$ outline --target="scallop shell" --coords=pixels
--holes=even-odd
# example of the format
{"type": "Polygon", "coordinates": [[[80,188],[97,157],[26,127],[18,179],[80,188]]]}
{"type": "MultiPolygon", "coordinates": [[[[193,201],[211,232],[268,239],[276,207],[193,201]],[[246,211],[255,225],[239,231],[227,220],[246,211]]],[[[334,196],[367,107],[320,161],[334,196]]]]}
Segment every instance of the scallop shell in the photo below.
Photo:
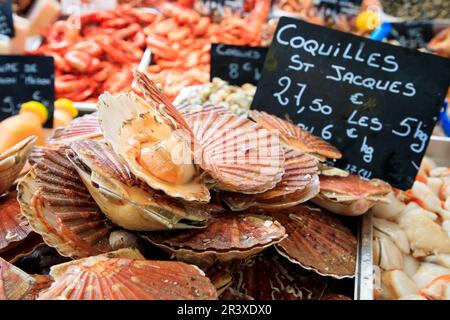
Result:
{"type": "Polygon", "coordinates": [[[272,216],[279,221],[286,229],[288,236],[286,239],[276,245],[278,252],[292,262],[301,266],[306,269],[314,271],[321,275],[337,278],[343,278],[354,277],[356,261],[357,240],[350,230],[338,219],[331,214],[317,207],[310,205],[301,205],[285,210],[272,212],[272,216]]]}
{"type": "Polygon", "coordinates": [[[129,230],[149,231],[173,229],[197,228],[206,226],[209,217],[208,213],[197,210],[189,210],[190,207],[175,199],[168,197],[164,193],[151,189],[137,179],[106,143],[101,141],[86,140],[71,144],[71,149],[67,153],[89,191],[107,217],[115,223],[129,230]]]}
{"type": "Polygon", "coordinates": [[[196,267],[179,262],[143,260],[143,256],[134,258],[132,253],[125,257],[121,254],[111,253],[82,259],[52,267],[50,274],[55,281],[49,289],[40,294],[39,300],[59,299],[76,300],[175,300],[181,299],[185,300],[190,299],[202,300],[217,299],[217,292],[209,279],[205,277],[202,271],[196,267]]]}
{"type": "Polygon", "coordinates": [[[34,278],[29,275],[1,258],[0,259],[0,300],[19,300],[24,298],[32,289],[35,282],[34,278]]]}
{"type": "Polygon", "coordinates": [[[349,216],[354,216],[364,214],[377,203],[388,203],[387,194],[392,191],[390,185],[378,179],[365,180],[356,175],[352,174],[346,177],[336,176],[320,176],[320,194],[311,201],[316,204],[334,213],[349,216]]]}
{"type": "Polygon", "coordinates": [[[4,152],[0,154],[0,195],[8,192],[20,174],[26,162],[28,156],[33,146],[37,139],[34,135],[23,140],[4,152]]]}
{"type": "Polygon", "coordinates": [[[55,129],[52,135],[47,139],[47,143],[51,145],[67,145],[74,141],[80,141],[78,140],[100,138],[102,137],[102,132],[100,128],[98,117],[98,112],[93,112],[95,113],[85,115],[77,118],[72,121],[67,127],[63,128],[59,128],[55,129]]]}
{"type": "MultiPolygon", "coordinates": [[[[184,128],[184,124],[179,124],[164,112],[164,107],[147,102],[133,93],[124,93],[114,96],[104,93],[99,97],[99,111],[102,131],[106,140],[112,147],[115,153],[124,161],[131,172],[154,189],[161,190],[171,197],[182,198],[189,201],[201,201],[206,202],[210,200],[209,190],[201,181],[192,158],[192,133],[184,128]],[[187,170],[193,171],[193,177],[185,183],[175,184],[162,179],[143,167],[138,160],[142,144],[139,139],[144,142],[153,142],[152,147],[156,149],[164,144],[170,142],[177,146],[177,151],[164,149],[168,154],[173,164],[177,164],[178,168],[183,172],[187,170]],[[181,155],[180,159],[174,157],[181,155]]],[[[166,163],[159,163],[158,165],[164,167],[166,163]]]]}
{"type": "Polygon", "coordinates": [[[262,111],[252,110],[250,112],[250,117],[264,128],[278,132],[282,141],[289,147],[317,157],[323,161],[327,158],[332,159],[340,159],[342,156],[341,152],[333,146],[319,137],[312,134],[287,121],[262,111]]]}
{"type": "Polygon", "coordinates": [[[34,283],[31,289],[22,299],[25,300],[36,300],[41,292],[48,289],[51,285],[53,282],[52,278],[48,275],[34,275],[32,276],[34,279],[34,283]]]}
{"type": "Polygon", "coordinates": [[[284,173],[282,179],[274,188],[263,193],[252,195],[248,195],[237,193],[223,192],[220,197],[232,210],[237,211],[246,209],[251,207],[255,207],[264,209],[283,208],[294,206],[307,201],[317,195],[319,191],[319,179],[317,173],[317,161],[313,158],[298,151],[290,149],[284,149],[284,155],[285,159],[284,166],[284,173]]]}
{"type": "Polygon", "coordinates": [[[105,217],[96,204],[65,154],[65,148],[49,151],[42,160],[37,163],[18,185],[18,199],[23,213],[27,218],[33,230],[42,235],[46,243],[58,250],[61,255],[71,257],[83,257],[109,251],[108,237],[113,228],[112,224],[105,217]]]}
{"type": "Polygon", "coordinates": [[[230,113],[208,112],[203,112],[190,115],[187,120],[193,131],[195,137],[201,147],[201,154],[200,165],[211,177],[211,181],[206,182],[217,188],[223,190],[251,194],[264,192],[274,187],[280,181],[284,171],[284,152],[277,137],[253,122],[245,118],[236,116],[230,113]]]}
{"type": "Polygon", "coordinates": [[[255,214],[233,214],[230,213],[218,215],[205,229],[188,231],[149,233],[143,234],[144,238],[165,251],[176,255],[179,259],[184,261],[196,258],[201,259],[205,257],[211,256],[213,261],[217,260],[222,261],[229,261],[235,259],[243,259],[253,255],[272,245],[281,241],[286,237],[284,227],[269,217],[255,214]]]}
{"type": "Polygon", "coordinates": [[[14,192],[0,199],[0,252],[7,249],[10,244],[24,240],[28,236],[31,231],[31,229],[25,216],[21,213],[19,204],[17,200],[17,196],[15,192],[14,192]]]}
{"type": "Polygon", "coordinates": [[[239,293],[253,298],[256,300],[312,300],[319,299],[322,295],[326,287],[327,279],[312,272],[305,270],[286,261],[282,258],[269,252],[265,252],[253,258],[242,261],[234,261],[231,268],[233,280],[229,288],[239,293]]]}

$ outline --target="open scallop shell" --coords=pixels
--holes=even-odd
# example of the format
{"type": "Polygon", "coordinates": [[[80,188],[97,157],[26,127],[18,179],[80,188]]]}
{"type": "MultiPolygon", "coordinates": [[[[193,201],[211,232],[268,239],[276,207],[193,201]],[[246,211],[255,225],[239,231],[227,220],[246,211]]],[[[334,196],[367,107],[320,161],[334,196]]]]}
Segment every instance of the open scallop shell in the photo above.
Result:
{"type": "Polygon", "coordinates": [[[263,192],[273,188],[280,181],[283,174],[284,152],[277,136],[271,134],[268,130],[264,129],[257,124],[243,117],[239,117],[233,114],[216,112],[211,111],[196,113],[188,117],[187,120],[201,149],[201,157],[199,161],[201,168],[207,172],[211,179],[205,178],[208,184],[222,190],[251,194],[263,192]]]}
{"type": "Polygon", "coordinates": [[[50,274],[55,281],[49,289],[41,293],[38,299],[43,300],[56,299],[79,300],[154,300],[159,299],[176,300],[199,299],[197,300],[217,299],[217,293],[211,282],[197,267],[180,262],[158,261],[145,260],[140,254],[134,254],[132,250],[124,251],[120,251],[73,261],[52,267],[50,274]]]}
{"type": "Polygon", "coordinates": [[[262,111],[252,110],[250,112],[250,117],[264,128],[278,132],[281,140],[289,147],[314,156],[324,162],[327,158],[333,160],[342,158],[342,153],[333,146],[319,137],[312,134],[307,131],[300,128],[292,123],[262,111]]]}
{"type": "Polygon", "coordinates": [[[47,143],[51,145],[67,145],[72,142],[87,139],[102,138],[102,132],[100,128],[98,117],[98,112],[93,112],[95,113],[85,115],[77,118],[72,121],[67,127],[63,128],[59,128],[55,129],[52,135],[47,139],[47,143]]]}
{"type": "Polygon", "coordinates": [[[35,279],[23,271],[11,264],[1,258],[0,259],[0,300],[18,300],[22,299],[31,292],[35,283],[35,279]]]}
{"type": "Polygon", "coordinates": [[[7,249],[10,244],[24,240],[28,236],[31,231],[31,229],[25,216],[21,213],[19,204],[17,200],[17,194],[14,192],[0,199],[0,252],[7,249]]]}
{"type": "Polygon", "coordinates": [[[18,188],[18,199],[23,213],[27,218],[33,230],[42,235],[46,243],[58,250],[61,255],[71,257],[82,257],[109,251],[108,237],[114,226],[108,221],[96,204],[81,180],[65,153],[65,148],[49,151],[31,170],[20,182],[18,188]]]}
{"type": "Polygon", "coordinates": [[[249,195],[238,193],[222,192],[219,197],[234,211],[244,210],[251,207],[255,207],[265,209],[285,208],[297,205],[307,201],[317,195],[319,191],[319,179],[317,173],[317,160],[296,150],[289,149],[285,149],[284,154],[285,159],[284,166],[284,173],[280,182],[272,189],[260,194],[249,195]]]}
{"type": "Polygon", "coordinates": [[[173,229],[198,228],[205,226],[209,217],[208,213],[197,210],[189,210],[191,206],[185,204],[176,199],[171,198],[159,191],[151,189],[137,179],[106,143],[101,141],[86,140],[71,144],[71,150],[67,151],[68,156],[91,194],[107,217],[116,224],[129,230],[146,231],[173,229]]]}
{"type": "Polygon", "coordinates": [[[354,216],[364,214],[377,203],[386,203],[389,201],[387,196],[392,190],[391,186],[379,179],[365,180],[356,175],[352,174],[346,177],[336,176],[320,176],[320,194],[311,201],[316,204],[334,213],[349,216],[354,216]]]}
{"type": "Polygon", "coordinates": [[[126,164],[130,171],[140,179],[148,184],[151,188],[164,191],[169,196],[181,198],[190,201],[201,201],[206,202],[210,200],[209,189],[201,182],[201,178],[193,158],[193,144],[192,133],[183,118],[173,106],[157,89],[145,75],[136,79],[146,91],[145,96],[150,97],[147,101],[133,93],[124,93],[113,96],[108,93],[102,94],[99,98],[99,113],[100,123],[105,139],[112,147],[114,151],[126,164]],[[141,161],[141,153],[146,150],[159,156],[150,157],[154,163],[144,166],[141,161]],[[176,175],[176,177],[169,179],[169,175],[176,175]]]}
{"type": "Polygon", "coordinates": [[[34,135],[23,140],[15,145],[9,149],[0,154],[0,195],[8,192],[20,174],[27,160],[27,158],[33,146],[37,139],[34,135]]]}
{"type": "Polygon", "coordinates": [[[272,216],[279,221],[286,229],[288,236],[286,239],[276,245],[278,252],[292,262],[300,265],[306,269],[315,271],[319,274],[336,278],[341,278],[354,277],[356,262],[356,256],[357,242],[356,238],[348,228],[337,218],[324,210],[312,205],[301,205],[285,210],[272,212],[272,216]]]}
{"type": "Polygon", "coordinates": [[[294,265],[277,255],[270,252],[264,252],[255,257],[242,261],[234,261],[231,266],[232,282],[228,288],[246,296],[252,297],[256,300],[313,300],[318,299],[322,296],[327,284],[327,280],[323,277],[294,265]]]}
{"type": "Polygon", "coordinates": [[[200,259],[210,256],[212,261],[218,260],[223,262],[235,259],[243,259],[253,255],[274,244],[283,240],[286,236],[284,228],[277,221],[273,221],[270,217],[253,214],[240,214],[224,213],[217,216],[205,229],[199,230],[172,232],[146,233],[141,236],[165,251],[175,255],[179,259],[184,261],[195,262],[195,258],[200,259]]]}

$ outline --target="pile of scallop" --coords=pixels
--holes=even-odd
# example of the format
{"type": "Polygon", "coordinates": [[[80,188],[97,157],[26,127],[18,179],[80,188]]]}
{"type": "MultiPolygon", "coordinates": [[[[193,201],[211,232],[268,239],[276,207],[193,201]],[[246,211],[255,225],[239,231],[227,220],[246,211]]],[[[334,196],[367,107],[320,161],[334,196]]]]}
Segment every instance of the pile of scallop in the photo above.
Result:
{"type": "Polygon", "coordinates": [[[341,157],[341,153],[328,143],[289,122],[263,112],[252,110],[247,117],[235,115],[224,106],[206,105],[181,105],[175,108],[146,75],[135,71],[135,84],[142,95],[131,92],[113,95],[105,93],[99,97],[98,112],[75,119],[68,127],[56,129],[44,147],[32,147],[35,139],[29,138],[0,156],[0,195],[0,257],[0,299],[350,299],[351,293],[341,292],[336,279],[353,278],[355,274],[357,244],[351,216],[364,214],[377,203],[388,203],[391,186],[379,180],[366,181],[326,164],[341,157]],[[41,272],[25,272],[18,261],[40,257],[41,272]],[[51,248],[55,248],[60,258],[51,260],[51,248]],[[36,249],[44,241],[47,249],[36,249]]]}
{"type": "Polygon", "coordinates": [[[375,298],[381,299],[424,300],[450,300],[450,168],[438,167],[429,159],[425,159],[422,163],[418,176],[411,190],[404,192],[397,190],[389,195],[390,204],[376,205],[373,209],[374,240],[373,242],[375,270],[375,298]]]}

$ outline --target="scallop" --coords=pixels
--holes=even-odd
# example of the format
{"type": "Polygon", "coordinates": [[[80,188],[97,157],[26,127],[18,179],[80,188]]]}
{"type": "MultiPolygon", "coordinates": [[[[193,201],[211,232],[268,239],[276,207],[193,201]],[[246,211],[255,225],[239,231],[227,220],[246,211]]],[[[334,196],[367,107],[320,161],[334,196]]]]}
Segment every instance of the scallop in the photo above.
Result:
{"type": "Polygon", "coordinates": [[[15,145],[9,149],[0,154],[0,195],[1,195],[9,191],[11,187],[19,176],[25,164],[33,146],[37,139],[34,135],[23,140],[15,145]]]}

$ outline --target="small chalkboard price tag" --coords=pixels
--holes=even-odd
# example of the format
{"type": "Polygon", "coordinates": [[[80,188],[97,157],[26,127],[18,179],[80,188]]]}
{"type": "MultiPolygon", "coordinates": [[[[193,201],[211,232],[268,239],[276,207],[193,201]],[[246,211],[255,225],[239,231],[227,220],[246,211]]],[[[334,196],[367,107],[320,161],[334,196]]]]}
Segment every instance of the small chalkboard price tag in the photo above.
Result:
{"type": "Polygon", "coordinates": [[[12,1],[2,1],[0,0],[0,34],[3,35],[13,38],[15,35],[15,31],[13,22],[12,11],[12,1]]]}
{"type": "Polygon", "coordinates": [[[212,44],[211,51],[211,61],[210,78],[218,77],[228,82],[233,85],[241,85],[245,83],[251,83],[256,85],[260,79],[263,65],[268,48],[264,47],[238,46],[222,44],[212,44]]]}
{"type": "Polygon", "coordinates": [[[401,46],[412,49],[426,48],[428,43],[433,37],[433,26],[432,21],[428,20],[410,20],[412,21],[407,21],[395,23],[391,23],[392,27],[390,38],[398,41],[401,46]]]}
{"type": "Polygon", "coordinates": [[[274,38],[266,58],[261,78],[251,108],[267,111],[283,118],[288,117],[301,127],[327,140],[342,151],[344,158],[336,162],[337,166],[366,178],[380,178],[401,189],[409,188],[413,183],[450,83],[450,60],[413,50],[374,41],[290,18],[282,17],[279,22],[274,38]]]}
{"type": "Polygon", "coordinates": [[[51,128],[53,124],[54,94],[54,62],[52,57],[28,55],[21,56],[7,55],[0,55],[0,121],[13,115],[17,114],[22,103],[32,100],[38,101],[44,104],[49,110],[49,117],[44,127],[51,128]]]}
{"type": "Polygon", "coordinates": [[[325,16],[332,16],[338,14],[342,14],[348,16],[355,16],[359,13],[362,2],[362,0],[316,0],[316,6],[320,9],[324,11],[325,16]]]}

